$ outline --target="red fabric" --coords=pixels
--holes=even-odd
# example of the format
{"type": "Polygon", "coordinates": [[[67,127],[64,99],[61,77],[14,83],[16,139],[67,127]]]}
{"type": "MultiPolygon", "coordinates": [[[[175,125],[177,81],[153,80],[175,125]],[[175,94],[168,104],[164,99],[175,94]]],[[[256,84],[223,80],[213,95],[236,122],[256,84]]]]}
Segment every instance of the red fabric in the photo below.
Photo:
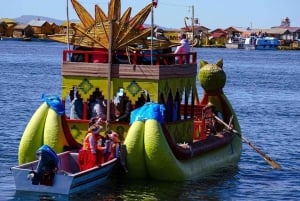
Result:
{"type": "Polygon", "coordinates": [[[104,156],[102,150],[97,150],[97,152],[96,154],[92,154],[90,151],[81,149],[79,152],[78,159],[79,163],[80,171],[83,171],[91,168],[101,164],[104,163],[104,156]]]}
{"type": "Polygon", "coordinates": [[[79,160],[80,171],[83,171],[93,167],[97,165],[97,162],[96,155],[92,154],[90,151],[81,149],[79,152],[78,160],[79,160]]]}
{"type": "Polygon", "coordinates": [[[93,63],[107,63],[108,61],[108,50],[107,50],[103,48],[94,48],[93,50],[96,52],[92,55],[92,59],[93,63]]]}
{"type": "MultiPolygon", "coordinates": [[[[93,135],[92,133],[88,133],[84,140],[83,144],[83,148],[79,151],[78,161],[79,161],[80,170],[83,171],[101,164],[105,162],[104,161],[103,147],[99,146],[97,146],[97,144],[91,146],[95,146],[96,154],[92,154],[89,142],[89,137],[93,135]]],[[[96,135],[93,137],[96,137],[95,142],[96,144],[101,137],[100,135],[96,135]]]]}

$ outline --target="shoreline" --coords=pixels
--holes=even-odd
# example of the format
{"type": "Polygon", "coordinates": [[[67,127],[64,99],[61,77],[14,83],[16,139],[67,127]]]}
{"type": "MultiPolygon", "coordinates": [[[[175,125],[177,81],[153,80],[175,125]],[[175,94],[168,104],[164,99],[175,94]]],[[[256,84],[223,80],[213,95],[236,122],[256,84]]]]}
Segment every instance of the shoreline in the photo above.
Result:
{"type": "MultiPolygon", "coordinates": [[[[24,42],[22,41],[31,42],[56,42],[49,39],[33,38],[29,39],[31,40],[26,40],[23,38],[14,38],[6,37],[2,37],[1,36],[0,41],[19,41],[24,42]]],[[[202,45],[198,46],[194,46],[194,48],[226,48],[225,46],[226,45],[202,45]]],[[[280,46],[279,45],[277,50],[300,50],[300,47],[281,46],[280,46]]],[[[227,48],[228,49],[236,49],[234,48],[227,48]]]]}

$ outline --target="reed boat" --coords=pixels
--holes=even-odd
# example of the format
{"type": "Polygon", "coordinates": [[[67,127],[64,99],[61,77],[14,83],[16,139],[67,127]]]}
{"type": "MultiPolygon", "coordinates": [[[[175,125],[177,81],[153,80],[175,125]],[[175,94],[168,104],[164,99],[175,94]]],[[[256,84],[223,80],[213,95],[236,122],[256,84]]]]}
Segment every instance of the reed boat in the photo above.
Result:
{"type": "Polygon", "coordinates": [[[81,24],[72,24],[73,34],[48,36],[53,40],[70,44],[75,48],[63,51],[61,68],[62,84],[61,98],[44,97],[45,101],[37,110],[28,124],[21,139],[19,149],[19,164],[29,163],[35,159],[35,152],[41,145],[46,144],[53,148],[55,152],[60,153],[66,150],[79,150],[87,131],[89,120],[95,115],[93,109],[96,105],[100,107],[97,116],[105,119],[106,129],[118,132],[122,143],[120,162],[124,168],[124,176],[128,179],[144,179],[149,178],[167,181],[178,181],[195,179],[210,174],[218,169],[236,166],[240,158],[242,147],[241,138],[232,130],[240,132],[239,122],[229,101],[223,91],[226,81],[226,76],[221,59],[215,63],[208,63],[204,61],[197,63],[197,53],[175,54],[171,51],[174,44],[166,40],[148,39],[153,27],[140,28],[153,8],[155,3],[148,4],[136,15],[130,18],[131,8],[128,8],[121,16],[121,0],[110,0],[107,14],[96,4],[94,18],[75,0],[71,0],[73,6],[79,17],[81,24]],[[231,129],[218,124],[212,117],[208,118],[205,113],[208,105],[212,105],[224,122],[228,123],[231,129]],[[61,103],[60,112],[53,112],[52,108],[57,102],[61,103]],[[197,85],[203,88],[203,97],[198,97],[197,85]],[[213,123],[213,129],[207,125],[213,123]]]}

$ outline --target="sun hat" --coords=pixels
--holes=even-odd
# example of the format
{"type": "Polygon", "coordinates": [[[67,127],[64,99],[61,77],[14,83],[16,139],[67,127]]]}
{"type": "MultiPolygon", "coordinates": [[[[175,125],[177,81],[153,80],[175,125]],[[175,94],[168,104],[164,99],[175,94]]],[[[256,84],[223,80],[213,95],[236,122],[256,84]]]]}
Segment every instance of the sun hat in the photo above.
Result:
{"type": "Polygon", "coordinates": [[[208,104],[202,109],[204,110],[208,110],[206,109],[213,108],[214,110],[215,106],[215,105],[210,102],[206,103],[208,104]]]}

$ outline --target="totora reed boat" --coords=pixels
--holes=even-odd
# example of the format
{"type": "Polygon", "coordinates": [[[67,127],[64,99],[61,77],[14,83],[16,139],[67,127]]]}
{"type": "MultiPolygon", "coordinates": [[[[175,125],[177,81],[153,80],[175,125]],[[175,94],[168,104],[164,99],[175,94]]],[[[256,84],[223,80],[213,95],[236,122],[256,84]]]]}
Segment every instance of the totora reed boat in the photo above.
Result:
{"type": "MultiPolygon", "coordinates": [[[[215,63],[200,62],[198,70],[196,52],[175,55],[171,50],[176,44],[166,40],[150,39],[152,27],[142,27],[146,19],[157,3],[152,2],[131,18],[131,7],[121,15],[121,0],[110,0],[107,14],[96,4],[94,18],[75,0],[70,0],[82,23],[71,24],[72,34],[66,35],[52,35],[51,39],[60,42],[69,43],[75,48],[63,51],[61,72],[62,80],[61,98],[50,96],[43,96],[44,102],[30,120],[22,136],[19,147],[19,166],[15,171],[30,167],[31,162],[36,160],[36,152],[41,146],[46,145],[52,148],[58,155],[67,150],[75,153],[80,149],[88,127],[89,120],[96,115],[103,119],[107,131],[112,130],[119,134],[121,141],[121,153],[118,160],[123,167],[120,171],[124,173],[124,179],[144,179],[148,178],[166,181],[179,181],[195,179],[210,174],[218,169],[236,166],[240,158],[242,147],[241,137],[236,135],[235,131],[241,132],[238,120],[230,103],[223,91],[226,81],[226,75],[223,69],[223,60],[221,59],[215,63]],[[230,128],[218,123],[213,115],[218,115],[223,121],[229,124],[230,128]],[[197,85],[201,85],[203,89],[203,95],[201,100],[198,96],[197,85]],[[58,110],[53,110],[53,105],[59,106],[58,110]],[[99,106],[99,110],[94,111],[95,106],[99,106]],[[212,113],[206,113],[210,109],[214,109],[212,113]]],[[[54,176],[54,184],[59,179],[54,176]]],[[[20,182],[19,177],[15,182],[20,182]]]]}

